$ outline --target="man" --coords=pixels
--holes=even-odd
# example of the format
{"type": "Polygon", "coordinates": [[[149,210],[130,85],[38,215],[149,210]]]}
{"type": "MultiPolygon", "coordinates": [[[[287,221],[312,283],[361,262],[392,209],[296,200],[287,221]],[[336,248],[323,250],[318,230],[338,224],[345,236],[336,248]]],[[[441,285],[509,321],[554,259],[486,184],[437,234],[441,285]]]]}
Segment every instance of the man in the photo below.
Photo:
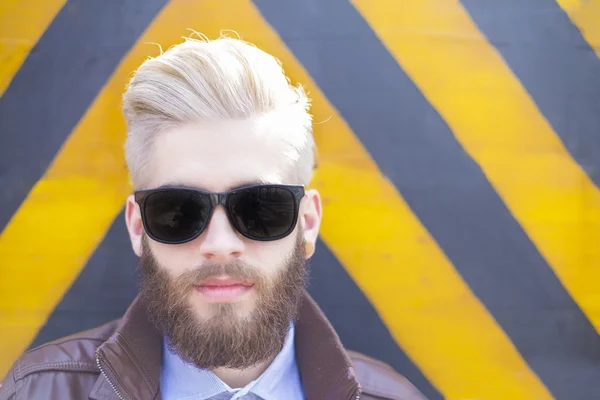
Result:
{"type": "Polygon", "coordinates": [[[126,160],[135,190],[126,202],[126,223],[134,252],[139,256],[142,275],[140,293],[121,320],[41,346],[24,354],[9,373],[0,392],[0,399],[249,399],[278,400],[422,399],[418,391],[388,365],[343,348],[335,331],[306,291],[307,261],[314,252],[322,215],[319,192],[305,189],[311,178],[314,146],[308,100],[301,88],[291,87],[276,59],[244,41],[224,37],[213,41],[188,40],[143,64],[134,75],[124,96],[123,109],[127,122],[126,160]]]}

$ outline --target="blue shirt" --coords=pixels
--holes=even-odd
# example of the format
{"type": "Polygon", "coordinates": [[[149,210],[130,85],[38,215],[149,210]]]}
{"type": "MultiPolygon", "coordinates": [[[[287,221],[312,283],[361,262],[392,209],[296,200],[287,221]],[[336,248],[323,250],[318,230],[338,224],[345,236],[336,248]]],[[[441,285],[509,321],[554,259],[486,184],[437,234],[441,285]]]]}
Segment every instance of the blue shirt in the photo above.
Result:
{"type": "Polygon", "coordinates": [[[164,340],[160,381],[161,395],[164,400],[280,400],[303,400],[304,396],[295,357],[294,340],[294,327],[292,323],[282,349],[262,375],[242,388],[231,388],[214,374],[210,370],[200,369],[183,361],[178,355],[169,351],[164,340]]]}

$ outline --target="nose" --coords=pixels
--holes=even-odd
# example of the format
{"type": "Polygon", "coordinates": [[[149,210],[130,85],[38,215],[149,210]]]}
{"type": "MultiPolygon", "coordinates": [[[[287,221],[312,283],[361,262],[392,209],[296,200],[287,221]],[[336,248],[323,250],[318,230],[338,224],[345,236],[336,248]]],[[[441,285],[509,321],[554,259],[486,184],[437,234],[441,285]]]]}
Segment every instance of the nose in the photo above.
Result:
{"type": "Polygon", "coordinates": [[[208,226],[201,236],[200,250],[203,257],[208,260],[225,263],[241,256],[244,250],[244,243],[240,234],[236,231],[230,222],[223,206],[217,206],[214,211],[208,226]]]}

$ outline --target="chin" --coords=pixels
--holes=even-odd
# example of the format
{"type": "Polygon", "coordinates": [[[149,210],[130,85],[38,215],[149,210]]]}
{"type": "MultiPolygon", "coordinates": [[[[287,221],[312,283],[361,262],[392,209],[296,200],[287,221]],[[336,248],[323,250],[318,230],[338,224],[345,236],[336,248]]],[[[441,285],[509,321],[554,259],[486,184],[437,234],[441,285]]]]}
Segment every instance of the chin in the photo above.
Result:
{"type": "Polygon", "coordinates": [[[220,315],[222,316],[226,315],[230,316],[234,315],[239,318],[249,317],[255,308],[255,301],[254,296],[250,295],[242,299],[237,299],[234,301],[216,301],[199,298],[200,296],[193,294],[190,300],[191,305],[197,316],[201,320],[206,320],[220,315]]]}

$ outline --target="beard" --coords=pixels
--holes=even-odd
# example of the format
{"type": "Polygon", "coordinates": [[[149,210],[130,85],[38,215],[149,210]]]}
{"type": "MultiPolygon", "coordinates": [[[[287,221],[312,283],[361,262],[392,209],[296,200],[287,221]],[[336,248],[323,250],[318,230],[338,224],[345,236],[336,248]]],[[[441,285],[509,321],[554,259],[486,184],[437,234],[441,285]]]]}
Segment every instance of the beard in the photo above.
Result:
{"type": "Polygon", "coordinates": [[[274,278],[269,279],[256,267],[237,260],[227,264],[209,263],[173,278],[158,263],[151,251],[145,235],[142,240],[142,254],[138,263],[142,274],[140,295],[152,321],[165,338],[170,351],[177,354],[185,361],[203,369],[213,369],[222,367],[236,369],[245,369],[274,357],[282,349],[291,323],[296,321],[303,294],[307,284],[308,264],[304,257],[302,235],[298,234],[294,249],[274,278]],[[240,303],[205,303],[210,310],[210,316],[202,316],[195,310],[190,298],[195,290],[194,285],[204,279],[225,274],[233,278],[253,280],[254,304],[250,313],[243,318],[238,315],[240,303]]]}

